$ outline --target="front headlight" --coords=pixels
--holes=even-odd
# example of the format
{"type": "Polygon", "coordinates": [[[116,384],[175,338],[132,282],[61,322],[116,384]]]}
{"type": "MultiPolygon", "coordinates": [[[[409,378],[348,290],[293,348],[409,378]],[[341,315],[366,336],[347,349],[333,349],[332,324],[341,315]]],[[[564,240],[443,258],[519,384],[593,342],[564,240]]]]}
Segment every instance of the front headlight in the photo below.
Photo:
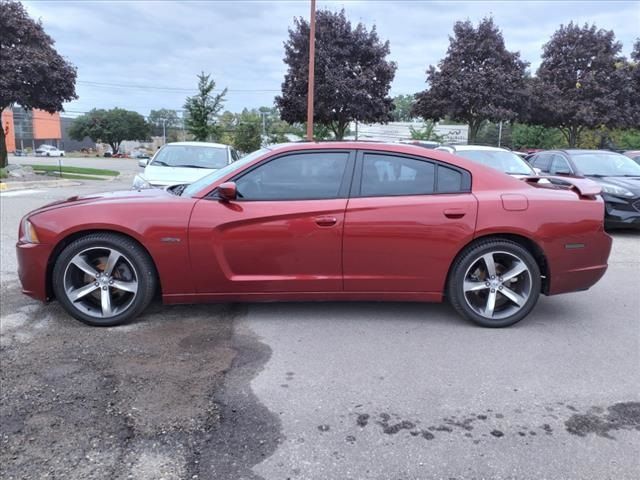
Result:
{"type": "Polygon", "coordinates": [[[604,192],[614,195],[632,197],[634,194],[629,190],[623,187],[613,185],[603,184],[602,183],[602,188],[604,192]]]}
{"type": "Polygon", "coordinates": [[[140,175],[136,175],[133,180],[132,189],[138,190],[147,189],[153,188],[151,184],[143,177],[140,175]]]}
{"type": "Polygon", "coordinates": [[[22,240],[26,243],[33,243],[35,244],[40,243],[36,230],[32,223],[26,218],[24,218],[22,226],[22,240]]]}

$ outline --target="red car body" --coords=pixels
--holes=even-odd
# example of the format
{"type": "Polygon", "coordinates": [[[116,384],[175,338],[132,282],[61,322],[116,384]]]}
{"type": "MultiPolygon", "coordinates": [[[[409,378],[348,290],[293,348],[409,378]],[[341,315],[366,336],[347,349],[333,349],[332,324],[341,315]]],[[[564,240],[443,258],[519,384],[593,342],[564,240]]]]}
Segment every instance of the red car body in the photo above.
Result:
{"type": "Polygon", "coordinates": [[[344,198],[283,201],[216,201],[206,196],[239,172],[223,176],[191,197],[177,196],[164,190],[129,191],[72,198],[43,207],[25,216],[36,229],[40,243],[26,243],[22,229],[17,249],[23,292],[44,302],[52,298],[51,271],[58,254],[71,241],[88,232],[111,231],[130,236],[146,249],[155,264],[164,303],[185,303],[219,301],[318,300],[381,300],[442,301],[451,264],[464,247],[479,238],[492,236],[511,239],[527,246],[536,256],[543,278],[542,292],[550,295],[587,289],[600,279],[606,270],[612,240],[603,230],[603,200],[583,186],[567,189],[526,182],[450,154],[409,145],[350,142],[291,144],[277,147],[242,168],[247,170],[275,155],[291,152],[322,150],[363,151],[402,154],[464,169],[471,175],[471,189],[467,193],[360,197],[346,194],[344,198]]]}

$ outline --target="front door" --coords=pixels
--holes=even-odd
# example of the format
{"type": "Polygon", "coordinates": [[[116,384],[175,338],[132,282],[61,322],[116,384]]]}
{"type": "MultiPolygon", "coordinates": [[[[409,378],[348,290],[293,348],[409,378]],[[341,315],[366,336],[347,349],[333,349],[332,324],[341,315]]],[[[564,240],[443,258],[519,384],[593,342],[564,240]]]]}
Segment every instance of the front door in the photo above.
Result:
{"type": "Polygon", "coordinates": [[[470,190],[470,174],[464,170],[425,159],[401,155],[366,152],[359,155],[352,197],[349,201],[346,214],[343,246],[345,291],[358,292],[410,292],[442,293],[451,260],[461,248],[473,238],[477,211],[477,201],[470,190]]]}
{"type": "Polygon", "coordinates": [[[199,293],[320,292],[334,292],[342,290],[342,235],[348,188],[351,178],[354,160],[351,152],[331,150],[287,153],[270,158],[234,179],[237,185],[238,197],[236,201],[226,202],[210,199],[201,199],[194,208],[190,223],[191,263],[196,276],[199,293]]]}

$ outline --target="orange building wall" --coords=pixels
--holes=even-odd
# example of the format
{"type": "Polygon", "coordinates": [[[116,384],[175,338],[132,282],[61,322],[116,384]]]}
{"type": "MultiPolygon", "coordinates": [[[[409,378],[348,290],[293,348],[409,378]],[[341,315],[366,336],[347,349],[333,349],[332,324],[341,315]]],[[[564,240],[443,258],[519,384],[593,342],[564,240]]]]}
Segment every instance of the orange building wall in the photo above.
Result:
{"type": "Polygon", "coordinates": [[[57,140],[61,139],[61,125],[59,113],[50,114],[44,111],[33,109],[33,136],[35,140],[57,140]]]}
{"type": "Polygon", "coordinates": [[[16,150],[15,137],[15,131],[13,117],[13,111],[9,109],[4,109],[1,114],[1,121],[2,127],[5,132],[5,139],[8,152],[13,152],[16,150]]]}

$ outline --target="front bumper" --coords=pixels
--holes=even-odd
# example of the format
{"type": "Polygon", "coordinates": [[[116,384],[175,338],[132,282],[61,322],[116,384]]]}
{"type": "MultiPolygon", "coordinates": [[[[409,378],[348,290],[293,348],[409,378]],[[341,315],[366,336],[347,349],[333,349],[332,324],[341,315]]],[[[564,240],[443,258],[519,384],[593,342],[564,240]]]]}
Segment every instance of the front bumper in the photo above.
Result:
{"type": "Polygon", "coordinates": [[[22,288],[22,292],[27,295],[38,300],[45,301],[50,300],[50,296],[47,290],[47,281],[48,261],[50,257],[51,249],[50,245],[17,242],[16,247],[18,266],[18,273],[22,288]]]}
{"type": "Polygon", "coordinates": [[[607,194],[602,194],[605,201],[605,226],[608,228],[640,228],[640,197],[628,198],[624,198],[607,194]]]}

